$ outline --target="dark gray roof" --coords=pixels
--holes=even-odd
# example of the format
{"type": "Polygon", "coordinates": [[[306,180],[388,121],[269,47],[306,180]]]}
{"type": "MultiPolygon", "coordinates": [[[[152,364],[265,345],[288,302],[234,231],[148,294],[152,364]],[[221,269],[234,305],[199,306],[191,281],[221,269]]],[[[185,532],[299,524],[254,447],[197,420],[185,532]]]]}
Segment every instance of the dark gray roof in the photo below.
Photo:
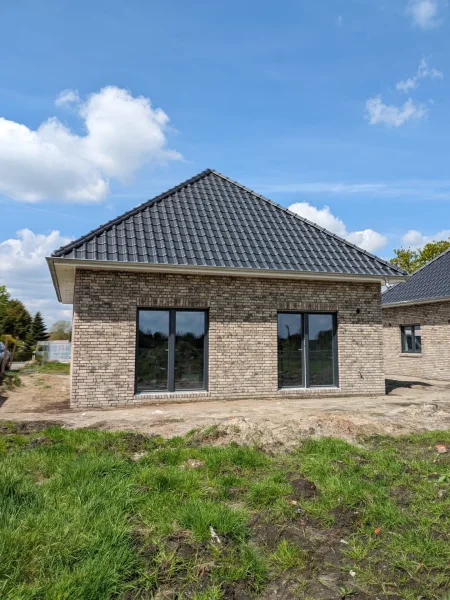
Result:
{"type": "Polygon", "coordinates": [[[264,269],[274,270],[385,276],[403,276],[404,272],[222,175],[212,170],[206,170],[193,178],[130,211],[54,252],[52,257],[122,262],[264,269]]]}
{"type": "Polygon", "coordinates": [[[382,296],[382,302],[383,306],[400,303],[431,300],[441,298],[450,297],[450,249],[449,249],[428,263],[423,267],[414,273],[408,281],[395,285],[384,292],[382,296]]]}

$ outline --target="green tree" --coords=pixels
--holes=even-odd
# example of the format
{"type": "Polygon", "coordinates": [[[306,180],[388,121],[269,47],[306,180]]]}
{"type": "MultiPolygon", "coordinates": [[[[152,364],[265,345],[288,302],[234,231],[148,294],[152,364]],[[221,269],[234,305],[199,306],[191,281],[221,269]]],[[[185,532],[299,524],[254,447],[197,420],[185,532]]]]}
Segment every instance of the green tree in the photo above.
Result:
{"type": "Polygon", "coordinates": [[[54,341],[59,340],[66,340],[70,341],[72,334],[72,322],[63,320],[58,320],[51,326],[50,331],[50,339],[54,341]]]}
{"type": "Polygon", "coordinates": [[[3,325],[3,332],[11,335],[16,338],[23,340],[29,331],[32,319],[30,314],[21,301],[14,299],[8,301],[6,307],[6,312],[3,325]]]}
{"type": "Polygon", "coordinates": [[[445,251],[450,248],[450,238],[449,240],[445,240],[428,243],[421,248],[414,250],[410,248],[405,249],[403,248],[394,250],[395,257],[390,260],[390,263],[410,273],[414,272],[445,251]]]}
{"type": "Polygon", "coordinates": [[[32,350],[36,346],[37,342],[47,340],[49,337],[44,321],[40,312],[38,311],[35,315],[33,319],[25,340],[26,350],[32,350]]]}
{"type": "Polygon", "coordinates": [[[5,285],[0,285],[0,335],[5,332],[6,319],[7,311],[7,307],[10,300],[10,296],[7,290],[5,285]]]}

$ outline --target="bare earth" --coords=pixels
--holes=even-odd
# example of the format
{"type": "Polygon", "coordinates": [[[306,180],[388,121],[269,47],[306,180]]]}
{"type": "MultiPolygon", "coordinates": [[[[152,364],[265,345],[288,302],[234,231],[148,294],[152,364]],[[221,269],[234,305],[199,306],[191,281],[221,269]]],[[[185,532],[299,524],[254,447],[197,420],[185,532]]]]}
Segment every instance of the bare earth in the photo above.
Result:
{"type": "Polygon", "coordinates": [[[204,429],[212,425],[218,426],[211,434],[211,443],[224,444],[234,441],[241,443],[255,443],[268,449],[286,449],[296,444],[300,438],[307,435],[320,436],[333,436],[356,442],[359,435],[382,434],[398,434],[450,428],[450,382],[408,380],[392,376],[387,381],[388,395],[375,397],[315,398],[293,400],[208,402],[177,404],[155,404],[122,408],[86,410],[70,410],[69,405],[69,376],[63,375],[21,374],[23,386],[12,392],[0,392],[0,419],[23,421],[52,421],[68,427],[91,427],[114,431],[127,430],[170,437],[184,434],[194,429],[204,429]]]}

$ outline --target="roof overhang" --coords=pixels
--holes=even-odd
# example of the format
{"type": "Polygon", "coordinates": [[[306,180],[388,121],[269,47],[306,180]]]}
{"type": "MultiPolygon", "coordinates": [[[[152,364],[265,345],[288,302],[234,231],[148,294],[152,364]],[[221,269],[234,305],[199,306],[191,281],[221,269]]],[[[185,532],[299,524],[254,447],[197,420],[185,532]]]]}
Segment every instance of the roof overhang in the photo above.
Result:
{"type": "Polygon", "coordinates": [[[54,285],[59,301],[65,304],[73,304],[75,274],[77,269],[104,270],[159,273],[223,276],[289,279],[309,279],[331,281],[375,282],[382,284],[404,281],[409,277],[405,276],[357,275],[342,273],[311,272],[305,271],[258,269],[187,265],[156,264],[104,261],[81,259],[69,259],[53,257],[48,257],[47,260],[54,285]]]}
{"type": "Polygon", "coordinates": [[[445,302],[450,302],[450,296],[446,296],[442,297],[423,299],[419,299],[407,301],[396,302],[394,303],[382,304],[382,309],[393,308],[404,307],[418,305],[431,304],[445,302]]]}

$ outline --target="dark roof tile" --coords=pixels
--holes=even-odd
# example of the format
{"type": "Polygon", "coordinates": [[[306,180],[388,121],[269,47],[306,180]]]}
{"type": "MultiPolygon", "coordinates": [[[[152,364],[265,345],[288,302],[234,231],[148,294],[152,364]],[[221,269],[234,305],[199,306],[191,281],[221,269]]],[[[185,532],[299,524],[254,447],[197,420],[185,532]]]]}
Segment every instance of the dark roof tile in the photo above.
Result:
{"type": "Polygon", "coordinates": [[[450,297],[450,249],[449,249],[428,263],[423,267],[414,273],[409,280],[391,287],[382,294],[382,302],[383,306],[408,302],[432,300],[434,299],[450,297]]]}
{"type": "Polygon", "coordinates": [[[402,271],[393,266],[216,172],[208,170],[115,219],[53,253],[53,257],[164,264],[211,266],[366,275],[387,277],[405,275],[402,271]]]}

